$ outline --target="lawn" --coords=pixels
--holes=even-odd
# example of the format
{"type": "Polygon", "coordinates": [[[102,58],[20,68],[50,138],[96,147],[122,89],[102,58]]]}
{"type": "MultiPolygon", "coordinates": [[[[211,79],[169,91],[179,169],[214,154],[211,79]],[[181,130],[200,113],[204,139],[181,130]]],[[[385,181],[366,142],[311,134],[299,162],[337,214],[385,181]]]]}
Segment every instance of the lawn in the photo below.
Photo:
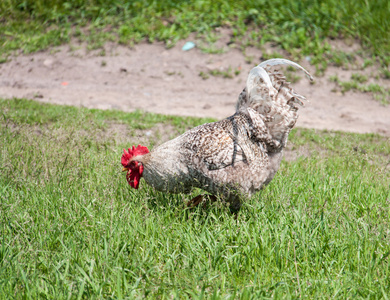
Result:
{"type": "Polygon", "coordinates": [[[372,134],[364,135],[302,129],[295,129],[290,136],[288,152],[293,159],[283,161],[279,172],[269,186],[244,204],[236,221],[228,209],[217,202],[207,208],[187,209],[186,202],[198,193],[171,195],[157,192],[142,182],[139,190],[130,189],[121,170],[120,160],[122,149],[140,142],[152,146],[187,129],[211,120],[173,117],[136,112],[105,111],[45,104],[22,99],[1,100],[0,105],[0,276],[0,298],[63,299],[137,298],[184,299],[332,298],[386,298],[390,296],[389,230],[390,198],[390,139],[372,134]]]}

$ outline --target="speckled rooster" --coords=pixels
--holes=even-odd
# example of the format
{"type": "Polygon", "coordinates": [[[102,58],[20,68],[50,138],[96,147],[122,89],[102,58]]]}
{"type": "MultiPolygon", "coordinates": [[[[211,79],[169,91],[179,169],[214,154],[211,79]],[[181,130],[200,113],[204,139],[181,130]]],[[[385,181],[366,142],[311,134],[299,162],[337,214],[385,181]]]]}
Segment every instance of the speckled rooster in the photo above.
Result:
{"type": "MultiPolygon", "coordinates": [[[[239,96],[235,114],[223,120],[198,126],[171,140],[155,148],[150,153],[147,147],[139,145],[125,150],[121,160],[123,170],[127,172],[126,178],[131,187],[138,189],[141,176],[150,185],[159,191],[175,193],[189,193],[193,187],[201,188],[209,193],[213,199],[218,198],[229,203],[231,211],[237,213],[241,207],[242,201],[261,189],[273,179],[282,159],[282,154],[287,142],[288,136],[298,117],[298,105],[303,106],[304,97],[295,92],[280,71],[271,71],[274,65],[288,65],[304,71],[311,81],[313,77],[301,66],[291,61],[284,59],[270,59],[260,64],[251,70],[247,79],[246,86],[239,96]]],[[[196,205],[202,201],[202,195],[190,200],[190,205],[196,205]]]]}

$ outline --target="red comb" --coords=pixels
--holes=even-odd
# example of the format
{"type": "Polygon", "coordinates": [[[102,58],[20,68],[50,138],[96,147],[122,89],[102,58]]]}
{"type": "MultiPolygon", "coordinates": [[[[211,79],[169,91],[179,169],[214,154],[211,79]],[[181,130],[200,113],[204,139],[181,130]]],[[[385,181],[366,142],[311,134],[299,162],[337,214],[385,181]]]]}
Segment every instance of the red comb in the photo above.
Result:
{"type": "Polygon", "coordinates": [[[135,145],[128,149],[128,153],[124,148],[124,154],[122,155],[121,162],[124,167],[126,167],[132,157],[140,155],[144,155],[148,153],[150,153],[149,152],[148,148],[144,146],[138,145],[136,149],[135,145]]]}

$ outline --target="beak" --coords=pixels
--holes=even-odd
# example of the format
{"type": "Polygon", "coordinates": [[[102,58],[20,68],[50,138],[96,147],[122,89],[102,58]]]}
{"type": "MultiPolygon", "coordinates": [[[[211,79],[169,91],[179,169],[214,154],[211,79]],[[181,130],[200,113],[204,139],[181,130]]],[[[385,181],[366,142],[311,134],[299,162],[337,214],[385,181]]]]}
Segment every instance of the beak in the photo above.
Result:
{"type": "Polygon", "coordinates": [[[123,167],[122,172],[124,172],[128,170],[126,167],[123,167]]]}

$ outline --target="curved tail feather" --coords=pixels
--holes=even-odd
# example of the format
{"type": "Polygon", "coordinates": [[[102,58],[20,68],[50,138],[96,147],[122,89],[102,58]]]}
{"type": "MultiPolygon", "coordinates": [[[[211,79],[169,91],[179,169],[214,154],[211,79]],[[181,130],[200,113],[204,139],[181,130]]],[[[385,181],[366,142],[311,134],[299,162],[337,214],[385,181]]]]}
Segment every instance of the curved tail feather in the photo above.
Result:
{"type": "Polygon", "coordinates": [[[263,67],[279,65],[288,65],[300,70],[301,70],[307,75],[310,80],[311,81],[315,80],[314,79],[310,73],[308,71],[298,64],[292,61],[285,59],[279,58],[275,58],[277,59],[270,59],[259,64],[258,67],[263,67]]]}
{"type": "Polygon", "coordinates": [[[303,71],[307,75],[310,80],[314,80],[311,74],[300,65],[287,59],[271,59],[261,63],[250,71],[246,84],[246,86],[240,95],[236,107],[236,111],[243,110],[252,109],[262,116],[269,132],[275,140],[279,142],[284,146],[287,142],[288,134],[294,126],[298,117],[298,110],[299,106],[304,106],[305,97],[295,92],[287,81],[285,76],[280,71],[271,71],[270,68],[279,65],[288,65],[303,71]]]}

